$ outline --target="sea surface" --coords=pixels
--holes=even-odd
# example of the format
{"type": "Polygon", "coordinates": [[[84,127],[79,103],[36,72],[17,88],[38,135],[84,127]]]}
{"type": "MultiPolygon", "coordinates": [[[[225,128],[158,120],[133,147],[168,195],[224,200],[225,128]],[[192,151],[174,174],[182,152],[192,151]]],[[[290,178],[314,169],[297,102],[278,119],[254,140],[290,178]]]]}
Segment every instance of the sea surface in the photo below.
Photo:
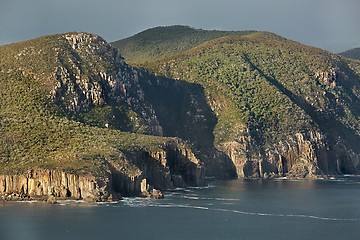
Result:
{"type": "Polygon", "coordinates": [[[268,180],[242,180],[210,182],[208,186],[204,188],[179,189],[175,191],[165,192],[165,199],[155,200],[136,198],[127,198],[121,201],[114,203],[91,204],[79,201],[63,201],[56,205],[34,202],[22,202],[0,203],[0,240],[33,240],[82,239],[86,240],[117,239],[129,240],[134,239],[181,239],[188,240],[217,239],[221,240],[232,239],[252,239],[256,240],[265,239],[287,240],[308,239],[324,240],[339,239],[360,239],[360,176],[345,176],[340,178],[325,180],[286,180],[282,179],[268,180]]]}

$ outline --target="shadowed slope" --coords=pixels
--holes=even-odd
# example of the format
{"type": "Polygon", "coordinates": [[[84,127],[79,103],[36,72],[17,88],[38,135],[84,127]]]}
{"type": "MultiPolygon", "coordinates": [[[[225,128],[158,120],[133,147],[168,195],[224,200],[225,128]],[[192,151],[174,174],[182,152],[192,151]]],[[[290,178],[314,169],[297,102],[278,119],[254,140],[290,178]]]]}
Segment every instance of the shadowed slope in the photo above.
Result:
{"type": "MultiPolygon", "coordinates": [[[[236,166],[239,176],[261,176],[269,174],[308,176],[324,173],[338,174],[360,172],[359,139],[360,133],[359,108],[360,86],[359,67],[356,61],[345,61],[335,54],[285,39],[274,34],[263,32],[248,32],[244,34],[236,32],[223,32],[215,37],[208,38],[196,45],[191,45],[186,49],[179,51],[178,47],[164,44],[172,37],[161,38],[156,41],[146,41],[146,49],[139,44],[144,38],[149,39],[151,35],[158,36],[161,31],[168,34],[177,27],[149,29],[145,35],[139,34],[126,40],[127,44],[118,47],[133,64],[139,64],[154,74],[198,84],[203,87],[207,102],[217,119],[213,132],[215,147],[228,154],[236,166]],[[167,55],[152,50],[166,46],[167,55]],[[152,57],[146,57],[148,53],[152,57]]],[[[201,31],[195,31],[182,38],[195,39],[201,35],[201,31]]]]}

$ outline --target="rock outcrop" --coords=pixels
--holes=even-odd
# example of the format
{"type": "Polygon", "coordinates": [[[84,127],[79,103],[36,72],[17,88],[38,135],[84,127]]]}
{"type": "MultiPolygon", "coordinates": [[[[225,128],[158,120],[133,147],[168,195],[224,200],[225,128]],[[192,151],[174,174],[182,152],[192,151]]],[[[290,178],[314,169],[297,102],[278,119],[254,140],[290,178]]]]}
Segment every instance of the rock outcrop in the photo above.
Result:
{"type": "Polygon", "coordinates": [[[92,201],[109,201],[119,199],[123,196],[140,196],[152,198],[163,198],[162,190],[191,186],[204,186],[205,175],[226,179],[235,177],[254,178],[290,177],[314,178],[318,176],[360,172],[359,131],[359,76],[357,70],[340,59],[322,51],[305,47],[267,33],[245,37],[240,33],[205,43],[168,59],[163,58],[143,65],[149,70],[134,68],[126,64],[119,52],[99,36],[87,33],[68,33],[3,47],[1,62],[1,97],[3,118],[1,128],[3,138],[1,151],[0,194],[4,200],[46,198],[50,203],[62,198],[84,199],[92,201]],[[166,136],[171,138],[138,135],[140,134],[166,136]]]}
{"type": "Polygon", "coordinates": [[[328,86],[332,88],[336,87],[338,83],[338,78],[340,69],[337,66],[336,68],[332,68],[327,71],[323,72],[319,72],[315,73],[315,76],[320,83],[326,86],[328,86]]]}
{"type": "MultiPolygon", "coordinates": [[[[145,86],[145,97],[152,101],[164,105],[175,102],[176,90],[173,86],[199,86],[203,95],[194,93],[189,87],[181,89],[186,92],[181,95],[194,97],[188,106],[172,104],[171,112],[177,112],[176,127],[163,125],[164,136],[176,136],[191,142],[207,168],[207,173],[212,176],[233,176],[233,172],[239,177],[270,177],[274,176],[313,177],[320,175],[359,173],[358,159],[360,154],[359,106],[360,94],[359,79],[359,63],[316,48],[303,45],[266,32],[217,32],[221,37],[211,34],[199,45],[195,42],[202,37],[207,31],[194,29],[189,33],[183,33],[182,38],[190,39],[193,43],[187,43],[188,49],[182,51],[177,44],[172,45],[174,28],[180,33],[184,27],[173,26],[163,28],[151,29],[114,43],[128,60],[128,63],[146,68],[157,76],[157,79],[146,79],[142,82],[145,86]],[[157,39],[159,33],[163,34],[163,39],[157,39]],[[201,130],[200,134],[193,134],[197,129],[201,130]],[[157,41],[147,41],[151,36],[157,41]],[[166,95],[171,90],[172,95],[166,95]],[[180,129],[184,131],[173,131],[180,129]]],[[[163,107],[159,119],[161,125],[163,121],[161,116],[173,115],[163,107]]],[[[183,101],[184,97],[178,97],[178,102],[183,101]]]]}
{"type": "MultiPolygon", "coordinates": [[[[39,141],[24,141],[27,150],[46,148],[48,143],[53,145],[50,150],[41,152],[34,157],[24,153],[26,161],[34,164],[23,166],[19,169],[15,167],[0,171],[0,193],[6,200],[48,198],[50,203],[62,198],[85,199],[92,201],[107,201],[119,199],[123,196],[142,196],[160,198],[164,195],[160,191],[180,186],[203,186],[205,177],[204,167],[187,145],[178,139],[170,139],[135,135],[139,133],[163,136],[162,127],[157,119],[157,115],[151,103],[145,101],[144,92],[139,82],[140,71],[127,65],[119,52],[99,36],[87,33],[69,33],[47,37],[32,41],[12,51],[20,51],[14,61],[5,62],[11,71],[14,66],[19,68],[18,78],[29,84],[24,87],[26,93],[19,91],[15,105],[19,104],[30,105],[23,99],[33,99],[33,104],[40,108],[40,116],[36,115],[35,122],[37,127],[31,126],[28,130],[37,138],[40,134],[39,141]],[[65,124],[70,132],[65,138],[62,130],[47,123],[48,118],[54,120],[55,126],[65,124]],[[74,150],[66,168],[62,166],[61,162],[68,152],[74,150]],[[117,130],[134,133],[131,138],[126,134],[119,134],[117,130]],[[82,152],[90,147],[94,148],[83,158],[82,152]],[[71,142],[77,142],[67,150],[62,147],[71,142]],[[20,69],[17,65],[24,59],[28,62],[20,69]],[[101,140],[91,137],[95,134],[101,134],[101,140]],[[53,156],[48,156],[54,153],[58,153],[59,158],[55,160],[53,156]],[[33,97],[35,90],[39,90],[38,96],[33,97]],[[26,52],[20,48],[31,49],[26,52]],[[36,68],[41,65],[41,72],[36,68]],[[72,164],[77,165],[73,169],[72,164]]],[[[0,163],[6,167],[10,163],[18,161],[22,163],[19,157],[11,155],[12,149],[8,143],[1,153],[5,158],[0,158],[0,163]]],[[[13,129],[1,129],[2,133],[9,133],[4,143],[13,142],[13,129]]],[[[21,108],[18,116],[28,115],[27,109],[21,108]]],[[[26,122],[19,122],[14,118],[21,128],[26,122]]],[[[7,104],[14,104],[9,96],[7,104]]],[[[14,55],[10,54],[7,58],[12,59],[14,55]]],[[[9,91],[5,86],[4,92],[9,91]]]]}
{"type": "Polygon", "coordinates": [[[152,198],[157,199],[164,198],[164,196],[162,192],[154,188],[150,185],[147,183],[146,179],[143,179],[141,183],[141,196],[147,198],[152,198]]]}
{"type": "Polygon", "coordinates": [[[203,165],[194,154],[190,148],[186,147],[180,147],[175,143],[168,143],[161,146],[161,150],[149,151],[134,151],[125,153],[130,160],[142,171],[142,178],[147,180],[147,184],[150,184],[150,186],[160,190],[167,189],[173,189],[174,187],[195,186],[205,186],[205,169],[203,165]]]}
{"type": "Polygon", "coordinates": [[[35,199],[45,197],[54,197],[64,199],[89,199],[93,201],[98,201],[105,200],[108,196],[110,178],[97,178],[93,176],[80,176],[76,174],[67,173],[57,170],[33,169],[35,170],[30,170],[26,173],[22,174],[8,175],[0,175],[0,194],[7,194],[9,195],[14,194],[19,197],[35,199]]]}
{"type": "MultiPolygon", "coordinates": [[[[58,65],[54,72],[53,78],[56,79],[55,84],[49,95],[53,100],[70,114],[74,114],[85,113],[94,108],[109,105],[115,108],[121,105],[121,108],[130,110],[133,115],[127,121],[136,125],[132,130],[155,135],[162,136],[162,130],[152,106],[144,101],[144,94],[139,84],[137,71],[126,64],[123,57],[119,54],[118,50],[112,47],[103,39],[96,35],[85,33],[73,33],[64,35],[65,41],[69,44],[69,49],[57,51],[57,57],[58,65]]],[[[107,120],[106,126],[126,130],[111,122],[124,121],[123,119],[112,119],[117,118],[125,117],[126,113],[118,117],[114,112],[112,118],[107,120]]]]}
{"type": "Polygon", "coordinates": [[[344,144],[338,143],[330,149],[327,138],[320,132],[314,131],[308,131],[310,132],[298,133],[292,136],[289,136],[284,140],[264,150],[259,150],[259,148],[252,143],[250,138],[243,137],[240,141],[227,143],[222,146],[222,150],[228,155],[234,164],[238,177],[255,178],[289,177],[306,178],[315,178],[326,175],[336,175],[348,173],[354,174],[360,171],[360,155],[346,148],[344,144]]]}
{"type": "Polygon", "coordinates": [[[85,175],[81,175],[74,173],[69,173],[59,170],[34,169],[22,174],[8,174],[0,175],[0,192],[4,200],[43,199],[51,198],[60,199],[83,199],[89,201],[115,201],[121,199],[122,196],[141,196],[155,198],[163,198],[161,190],[172,189],[175,187],[194,186],[203,186],[205,183],[205,173],[204,168],[201,163],[195,156],[189,148],[179,146],[178,143],[169,143],[162,146],[161,150],[145,151],[130,151],[125,153],[123,161],[128,161],[136,165],[139,168],[129,172],[124,166],[124,164],[111,160],[107,160],[108,170],[106,173],[99,177],[89,174],[85,175]]]}

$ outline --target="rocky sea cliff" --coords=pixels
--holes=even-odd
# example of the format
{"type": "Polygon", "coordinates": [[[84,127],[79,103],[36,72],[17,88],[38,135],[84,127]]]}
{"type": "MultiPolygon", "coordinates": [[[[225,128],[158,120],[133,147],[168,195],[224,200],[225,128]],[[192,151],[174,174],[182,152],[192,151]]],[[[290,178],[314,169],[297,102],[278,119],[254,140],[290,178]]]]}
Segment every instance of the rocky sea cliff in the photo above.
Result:
{"type": "Polygon", "coordinates": [[[333,54],[284,39],[274,34],[261,32],[213,32],[176,26],[167,28],[153,29],[111,45],[98,35],[87,33],[69,33],[47,36],[32,40],[0,47],[0,102],[0,191],[1,199],[6,201],[39,199],[53,202],[57,199],[80,199],[88,201],[115,201],[125,197],[141,196],[151,198],[163,198],[163,190],[205,185],[205,176],[220,179],[251,178],[317,178],[335,175],[360,173],[360,122],[360,69],[358,61],[347,60],[333,54]],[[166,39],[175,30],[181,33],[175,41],[166,39]],[[157,31],[165,32],[160,40],[157,31]],[[122,54],[132,60],[128,64],[122,54]],[[146,40],[146,47],[140,44],[146,40]],[[184,49],[176,48],[180,44],[184,49]]]}

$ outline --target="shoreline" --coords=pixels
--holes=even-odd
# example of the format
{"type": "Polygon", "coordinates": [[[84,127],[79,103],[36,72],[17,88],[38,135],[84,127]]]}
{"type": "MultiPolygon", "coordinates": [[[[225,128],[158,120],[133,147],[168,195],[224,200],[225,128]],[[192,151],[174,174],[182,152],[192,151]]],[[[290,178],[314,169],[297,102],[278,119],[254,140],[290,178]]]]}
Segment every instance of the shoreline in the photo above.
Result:
{"type": "MultiPolygon", "coordinates": [[[[71,201],[85,203],[113,203],[118,202],[124,199],[124,197],[111,198],[98,200],[87,198],[89,199],[70,197],[40,196],[29,196],[24,194],[14,193],[0,193],[0,203],[13,202],[34,202],[52,204],[60,204],[65,201],[71,201]]],[[[342,180],[342,178],[347,178],[360,177],[360,175],[352,174],[345,174],[341,175],[336,175],[318,176],[309,178],[289,177],[263,178],[244,178],[241,180],[252,181],[289,181],[298,180],[309,181],[307,180],[316,181],[320,181],[324,180],[329,181],[334,181],[342,180]]],[[[166,198],[166,192],[179,191],[184,191],[192,189],[203,189],[214,188],[217,186],[213,183],[220,181],[231,181],[239,179],[223,180],[216,180],[212,179],[211,183],[210,183],[203,187],[192,187],[173,189],[164,190],[165,194],[163,194],[161,198],[155,198],[148,195],[144,195],[125,197],[126,198],[132,198],[155,199],[159,199],[166,198]]]]}

